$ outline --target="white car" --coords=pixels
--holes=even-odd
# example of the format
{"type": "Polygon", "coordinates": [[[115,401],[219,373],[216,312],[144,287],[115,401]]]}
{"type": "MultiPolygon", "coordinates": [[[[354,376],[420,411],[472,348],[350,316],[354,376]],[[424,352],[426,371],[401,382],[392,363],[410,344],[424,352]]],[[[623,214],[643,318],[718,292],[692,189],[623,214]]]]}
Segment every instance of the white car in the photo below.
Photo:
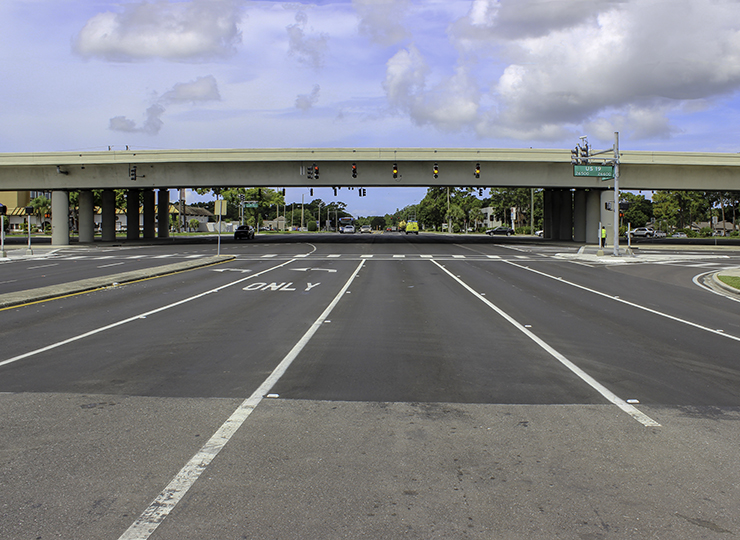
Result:
{"type": "Polygon", "coordinates": [[[360,229],[360,233],[372,233],[372,229],[370,225],[362,225],[360,229]]]}
{"type": "Polygon", "coordinates": [[[355,233],[355,227],[352,225],[345,225],[341,230],[342,233],[347,233],[351,234],[355,233]]]}
{"type": "Polygon", "coordinates": [[[650,227],[638,227],[631,231],[631,237],[643,237],[650,238],[654,236],[654,230],[650,227]]]}

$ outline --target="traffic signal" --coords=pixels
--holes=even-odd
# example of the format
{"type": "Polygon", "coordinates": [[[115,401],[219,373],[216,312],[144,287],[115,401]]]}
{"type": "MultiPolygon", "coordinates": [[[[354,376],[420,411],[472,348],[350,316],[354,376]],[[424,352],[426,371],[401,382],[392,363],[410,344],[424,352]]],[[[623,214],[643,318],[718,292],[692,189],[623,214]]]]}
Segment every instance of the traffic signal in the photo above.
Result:
{"type": "Polygon", "coordinates": [[[315,179],[318,179],[319,177],[319,167],[315,164],[313,164],[313,175],[315,179]]]}
{"type": "Polygon", "coordinates": [[[313,179],[314,175],[314,166],[308,166],[307,169],[307,177],[309,180],[313,179]]]}
{"type": "Polygon", "coordinates": [[[311,196],[313,196],[313,188],[311,188],[309,189],[310,195],[311,196]]]}
{"type": "Polygon", "coordinates": [[[480,178],[480,163],[477,163],[475,168],[474,175],[475,179],[480,178]]]}
{"type": "Polygon", "coordinates": [[[362,192],[363,196],[366,196],[366,189],[364,188],[362,188],[362,192]]]}
{"type": "Polygon", "coordinates": [[[484,189],[480,188],[479,187],[478,192],[479,197],[482,197],[483,195],[483,190],[484,189]]]}
{"type": "Polygon", "coordinates": [[[0,204],[0,215],[4,216],[5,215],[6,215],[7,210],[6,206],[0,204]]]}
{"type": "Polygon", "coordinates": [[[282,196],[284,197],[286,193],[286,189],[284,187],[282,190],[282,196]]]}
{"type": "Polygon", "coordinates": [[[130,178],[132,181],[136,181],[137,175],[137,165],[136,167],[135,165],[130,167],[130,178]]]}
{"type": "Polygon", "coordinates": [[[333,187],[334,196],[337,196],[337,188],[335,187],[333,187]]]}
{"type": "Polygon", "coordinates": [[[357,177],[357,167],[355,163],[353,163],[352,166],[352,177],[355,178],[357,177]]]}
{"type": "Polygon", "coordinates": [[[398,177],[398,167],[396,163],[394,163],[393,166],[393,177],[394,179],[398,177]]]}
{"type": "Polygon", "coordinates": [[[433,167],[433,176],[435,179],[438,178],[439,174],[439,168],[437,163],[435,163],[433,167]]]}
{"type": "Polygon", "coordinates": [[[580,164],[580,148],[581,147],[577,146],[572,150],[571,151],[571,163],[572,165],[576,165],[580,164]]]}
{"type": "Polygon", "coordinates": [[[258,188],[258,199],[261,199],[261,188],[258,188]]]}
{"type": "Polygon", "coordinates": [[[588,164],[589,158],[589,147],[587,143],[581,148],[581,163],[584,164],[588,164]]]}

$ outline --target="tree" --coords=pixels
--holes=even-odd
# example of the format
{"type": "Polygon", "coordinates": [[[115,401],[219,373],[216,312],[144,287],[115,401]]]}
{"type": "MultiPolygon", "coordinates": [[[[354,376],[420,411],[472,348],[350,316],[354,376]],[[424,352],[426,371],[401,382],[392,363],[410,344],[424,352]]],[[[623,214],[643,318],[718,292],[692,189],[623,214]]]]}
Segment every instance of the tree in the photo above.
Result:
{"type": "Polygon", "coordinates": [[[629,223],[633,228],[645,226],[653,217],[653,203],[645,198],[643,195],[635,194],[625,191],[620,191],[620,203],[628,203],[628,207],[624,212],[624,216],[623,223],[629,223]]]}

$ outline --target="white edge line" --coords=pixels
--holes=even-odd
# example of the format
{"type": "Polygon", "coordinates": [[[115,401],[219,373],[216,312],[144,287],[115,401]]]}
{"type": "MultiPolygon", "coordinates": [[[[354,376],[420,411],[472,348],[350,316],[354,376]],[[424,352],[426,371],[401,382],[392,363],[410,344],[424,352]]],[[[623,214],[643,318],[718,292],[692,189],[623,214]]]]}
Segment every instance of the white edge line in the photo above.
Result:
{"type": "Polygon", "coordinates": [[[7,365],[68,344],[117,327],[192,301],[212,293],[218,292],[223,289],[235,285],[291,263],[293,259],[276,266],[216,288],[156,309],[95,329],[41,348],[24,353],[0,362],[0,367],[7,365]]]}
{"type": "Polygon", "coordinates": [[[700,279],[710,274],[716,273],[718,270],[711,270],[697,275],[692,278],[694,284],[703,289],[714,294],[727,298],[729,300],[736,302],[740,302],[740,299],[727,295],[713,289],[705,284],[700,282],[700,279]]]}
{"type": "Polygon", "coordinates": [[[120,536],[119,540],[146,540],[166,518],[211,462],[224,447],[253,411],[287,370],[294,360],[324,322],[346,292],[364,264],[363,259],[343,287],[319,317],[261,385],[245,400],[239,406],[206,443],[179,472],[132,525],[120,536]]]}
{"type": "Polygon", "coordinates": [[[471,293],[497,313],[538,345],[613,404],[647,427],[659,427],[660,424],[620,398],[541,339],[497,306],[481,295],[460,279],[436,261],[431,261],[471,293]]]}
{"type": "Polygon", "coordinates": [[[610,295],[558,277],[509,261],[503,261],[508,264],[549,278],[559,282],[567,284],[580,289],[624,304],[683,324],[727,338],[740,342],[740,337],[713,329],[666,313],[655,310],[615,296],[610,295]]]}

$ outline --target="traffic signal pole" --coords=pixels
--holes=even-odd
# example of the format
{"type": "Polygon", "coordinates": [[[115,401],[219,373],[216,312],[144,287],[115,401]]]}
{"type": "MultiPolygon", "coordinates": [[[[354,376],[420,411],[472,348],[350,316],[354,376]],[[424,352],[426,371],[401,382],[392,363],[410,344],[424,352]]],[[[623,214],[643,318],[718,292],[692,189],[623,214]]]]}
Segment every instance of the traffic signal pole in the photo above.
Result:
{"type": "Polygon", "coordinates": [[[619,250],[619,132],[614,133],[615,138],[614,145],[614,198],[613,209],[614,217],[613,256],[617,257],[620,255],[619,250]]]}

